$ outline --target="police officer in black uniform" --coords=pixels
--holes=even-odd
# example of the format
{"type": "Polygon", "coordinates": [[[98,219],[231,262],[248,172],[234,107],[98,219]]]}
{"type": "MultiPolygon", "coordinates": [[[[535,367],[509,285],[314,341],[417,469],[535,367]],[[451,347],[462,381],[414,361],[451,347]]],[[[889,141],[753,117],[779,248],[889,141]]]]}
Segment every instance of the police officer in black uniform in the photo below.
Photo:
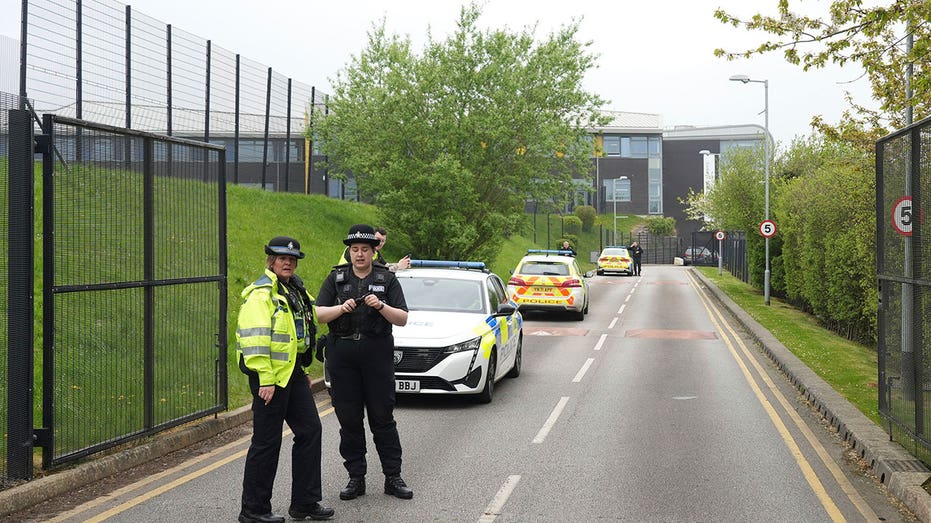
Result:
{"type": "Polygon", "coordinates": [[[402,451],[393,411],[395,397],[393,325],[404,326],[407,321],[407,307],[401,286],[393,274],[382,264],[373,262],[379,240],[371,226],[360,224],[351,227],[344,244],[348,246],[351,262],[337,266],[324,281],[317,297],[316,308],[318,320],[329,324],[330,333],[327,345],[326,364],[330,375],[332,403],[340,424],[340,451],[350,478],[348,484],[340,493],[340,499],[350,500],[366,493],[365,476],[367,471],[364,411],[368,412],[369,424],[385,477],[384,493],[404,499],[412,499],[413,493],[400,476],[402,451]]]}

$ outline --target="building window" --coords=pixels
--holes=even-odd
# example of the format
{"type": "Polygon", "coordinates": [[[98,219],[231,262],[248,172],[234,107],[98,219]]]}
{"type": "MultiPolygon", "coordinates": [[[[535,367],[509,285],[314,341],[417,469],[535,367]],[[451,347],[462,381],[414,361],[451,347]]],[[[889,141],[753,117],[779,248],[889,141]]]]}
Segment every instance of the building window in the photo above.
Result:
{"type": "Polygon", "coordinates": [[[620,137],[616,136],[603,136],[603,144],[604,154],[608,156],[617,156],[621,155],[620,141],[620,137]]]}
{"type": "Polygon", "coordinates": [[[648,158],[648,142],[647,137],[643,136],[631,137],[631,144],[630,157],[635,158],[648,158]]]}
{"type": "Polygon", "coordinates": [[[661,137],[657,136],[651,136],[648,140],[648,153],[650,158],[661,158],[661,137]]]}
{"type": "Polygon", "coordinates": [[[663,199],[662,188],[662,158],[650,158],[648,161],[648,210],[649,214],[662,214],[663,210],[662,199],[663,199]]]}
{"type": "Polygon", "coordinates": [[[630,180],[626,177],[615,179],[609,179],[603,180],[606,201],[611,202],[631,202],[631,189],[630,180]]]}

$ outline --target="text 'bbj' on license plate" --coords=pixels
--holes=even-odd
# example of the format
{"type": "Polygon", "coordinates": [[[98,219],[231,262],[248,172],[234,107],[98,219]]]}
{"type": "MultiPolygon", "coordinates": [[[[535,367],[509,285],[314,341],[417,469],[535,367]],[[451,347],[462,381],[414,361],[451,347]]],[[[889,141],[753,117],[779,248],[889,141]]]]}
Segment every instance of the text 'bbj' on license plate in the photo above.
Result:
{"type": "Polygon", "coordinates": [[[420,392],[420,385],[419,381],[415,380],[396,380],[396,392],[420,392]]]}

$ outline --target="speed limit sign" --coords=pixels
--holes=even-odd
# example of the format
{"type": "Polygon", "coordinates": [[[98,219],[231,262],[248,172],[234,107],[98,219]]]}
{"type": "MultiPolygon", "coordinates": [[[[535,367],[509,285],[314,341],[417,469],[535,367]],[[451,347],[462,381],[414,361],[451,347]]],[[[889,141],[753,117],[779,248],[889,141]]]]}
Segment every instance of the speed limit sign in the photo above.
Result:
{"type": "Polygon", "coordinates": [[[714,234],[714,238],[719,241],[723,241],[726,237],[726,233],[722,230],[717,230],[714,234]]]}
{"type": "Polygon", "coordinates": [[[912,200],[911,196],[903,196],[896,201],[893,207],[892,214],[892,224],[895,230],[901,235],[908,236],[912,236],[912,200]]]}
{"type": "Polygon", "coordinates": [[[759,230],[760,234],[766,238],[771,238],[776,235],[777,228],[775,223],[769,219],[765,219],[759,226],[759,230]]]}

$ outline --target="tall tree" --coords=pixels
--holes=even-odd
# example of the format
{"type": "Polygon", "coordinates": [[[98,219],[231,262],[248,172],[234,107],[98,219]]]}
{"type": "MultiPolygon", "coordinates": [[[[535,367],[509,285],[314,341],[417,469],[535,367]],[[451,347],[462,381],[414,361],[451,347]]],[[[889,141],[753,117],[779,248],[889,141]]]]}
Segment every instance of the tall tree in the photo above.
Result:
{"type": "Polygon", "coordinates": [[[331,160],[330,170],[354,177],[363,198],[373,201],[381,210],[386,226],[408,237],[415,257],[429,258],[491,260],[506,236],[518,231],[524,221],[525,202],[550,200],[570,194],[572,174],[591,173],[592,142],[587,131],[604,123],[600,108],[605,101],[580,87],[585,73],[596,65],[596,57],[587,51],[590,44],[577,41],[578,22],[572,22],[538,42],[531,27],[515,33],[504,30],[480,30],[477,25],[481,10],[474,4],[461,10],[456,30],[441,42],[429,35],[423,53],[415,53],[409,38],[386,34],[384,19],[370,31],[367,47],[338,73],[326,115],[315,114],[313,133],[331,160]]]}
{"type": "Polygon", "coordinates": [[[788,0],[778,0],[778,16],[755,15],[747,19],[739,18],[719,9],[714,14],[723,23],[767,33],[776,38],[763,42],[756,48],[735,52],[717,48],[716,55],[731,59],[781,51],[788,62],[801,66],[805,70],[822,67],[829,63],[843,64],[855,63],[861,66],[871,82],[873,96],[880,104],[879,111],[866,108],[848,97],[851,107],[836,125],[831,125],[816,115],[811,124],[830,138],[837,138],[867,148],[873,147],[873,140],[891,130],[905,126],[905,106],[911,102],[915,119],[931,114],[931,5],[928,0],[882,0],[864,5],[863,0],[832,0],[825,18],[805,16],[790,8],[788,0]],[[911,83],[913,96],[910,102],[906,101],[906,66],[910,61],[914,66],[911,83]],[[909,53],[906,44],[908,35],[912,35],[914,44],[909,53]]]}

